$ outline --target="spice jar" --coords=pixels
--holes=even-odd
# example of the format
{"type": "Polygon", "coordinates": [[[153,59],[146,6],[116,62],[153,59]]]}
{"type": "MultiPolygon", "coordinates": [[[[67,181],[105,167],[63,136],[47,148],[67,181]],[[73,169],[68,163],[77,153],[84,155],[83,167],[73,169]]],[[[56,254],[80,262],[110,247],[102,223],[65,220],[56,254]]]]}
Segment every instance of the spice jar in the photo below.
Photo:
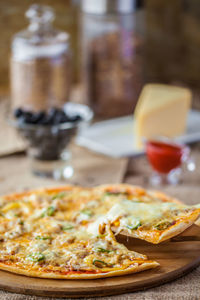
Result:
{"type": "Polygon", "coordinates": [[[47,6],[37,5],[32,5],[26,13],[26,17],[30,20],[30,24],[27,30],[22,31],[15,35],[12,44],[11,67],[11,82],[12,104],[13,110],[18,108],[33,112],[44,111],[52,107],[60,108],[69,98],[71,75],[69,37],[67,33],[59,31],[53,28],[52,23],[54,18],[54,14],[51,8],[47,6]]]}
{"type": "Polygon", "coordinates": [[[140,92],[143,84],[143,23],[141,11],[142,2],[134,0],[116,0],[112,1],[106,0],[82,0],[82,5],[81,28],[82,32],[81,37],[82,71],[82,80],[84,88],[84,96],[85,100],[92,108],[97,116],[107,118],[130,114],[133,112],[140,92]]]}

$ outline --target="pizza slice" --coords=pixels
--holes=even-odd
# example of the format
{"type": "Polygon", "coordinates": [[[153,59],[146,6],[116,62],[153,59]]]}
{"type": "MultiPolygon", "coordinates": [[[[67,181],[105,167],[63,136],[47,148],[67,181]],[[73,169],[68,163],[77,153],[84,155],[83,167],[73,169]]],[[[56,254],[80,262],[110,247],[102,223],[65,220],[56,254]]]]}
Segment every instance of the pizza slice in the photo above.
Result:
{"type": "Polygon", "coordinates": [[[92,206],[90,202],[86,203],[84,206],[84,210],[91,214],[87,224],[89,232],[98,233],[103,228],[104,224],[111,223],[112,229],[116,234],[120,233],[125,235],[129,235],[136,238],[142,239],[155,244],[162,242],[179,234],[194,223],[200,215],[200,208],[196,206],[188,206],[173,198],[169,197],[162,193],[149,191],[138,187],[120,184],[121,185],[105,185],[96,188],[96,204],[92,206]]]}

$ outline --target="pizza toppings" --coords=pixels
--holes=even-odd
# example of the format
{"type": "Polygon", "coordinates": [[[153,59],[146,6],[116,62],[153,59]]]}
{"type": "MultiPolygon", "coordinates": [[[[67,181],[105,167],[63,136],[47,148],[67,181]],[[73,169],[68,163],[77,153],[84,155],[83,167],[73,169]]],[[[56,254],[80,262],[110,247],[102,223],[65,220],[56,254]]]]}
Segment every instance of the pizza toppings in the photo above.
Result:
{"type": "Polygon", "coordinates": [[[155,225],[154,228],[158,230],[164,230],[175,224],[175,221],[171,221],[171,222],[167,220],[163,220],[165,221],[162,221],[155,225]]]}
{"type": "Polygon", "coordinates": [[[92,211],[88,209],[83,209],[81,212],[81,214],[88,216],[86,217],[91,217],[92,215],[92,211]]]}
{"type": "Polygon", "coordinates": [[[60,192],[56,194],[55,193],[52,197],[52,200],[58,199],[62,199],[66,197],[67,195],[67,193],[65,192],[60,192]]]}
{"type": "Polygon", "coordinates": [[[110,253],[112,251],[110,250],[99,247],[95,250],[98,252],[106,253],[110,253]]]}
{"type": "Polygon", "coordinates": [[[138,220],[133,220],[135,221],[130,224],[126,225],[127,228],[131,230],[135,230],[139,228],[141,226],[141,222],[138,220]]]}
{"type": "Polygon", "coordinates": [[[95,259],[93,261],[93,265],[98,268],[108,267],[107,266],[109,265],[107,263],[101,260],[95,259]]]}
{"type": "Polygon", "coordinates": [[[41,217],[49,216],[53,216],[54,212],[55,214],[55,210],[56,210],[54,206],[49,206],[41,215],[41,217]]]}
{"type": "Polygon", "coordinates": [[[74,228],[74,226],[70,224],[65,224],[64,226],[63,224],[62,230],[66,231],[70,230],[74,228]]]}
{"type": "Polygon", "coordinates": [[[148,261],[146,256],[133,251],[129,251],[124,245],[117,242],[111,230],[117,233],[124,232],[136,237],[155,243],[159,241],[159,237],[173,226],[190,220],[192,214],[194,214],[193,223],[200,213],[200,209],[196,207],[191,207],[166,199],[163,195],[147,192],[143,189],[123,186],[116,187],[98,187],[90,190],[77,187],[71,187],[28,192],[21,195],[1,197],[0,202],[0,269],[2,260],[24,270],[32,269],[45,277],[52,276],[67,276],[63,278],[71,278],[77,274],[98,274],[102,276],[107,273],[121,270],[134,269],[143,264],[148,267],[154,267],[158,265],[156,262],[148,261]]]}
{"type": "Polygon", "coordinates": [[[44,254],[40,253],[33,253],[35,254],[31,254],[27,256],[28,260],[32,261],[33,262],[38,262],[46,260],[45,259],[45,258],[44,254]]]}
{"type": "MultiPolygon", "coordinates": [[[[151,202],[149,203],[145,201],[143,204],[143,202],[137,203],[133,201],[125,199],[120,199],[117,203],[112,206],[104,216],[100,215],[95,216],[96,220],[91,222],[88,226],[88,231],[96,235],[99,235],[103,224],[111,223],[116,229],[117,234],[123,230],[128,230],[128,232],[132,232],[139,229],[151,230],[156,229],[156,225],[161,222],[163,218],[167,218],[169,220],[169,226],[172,225],[175,218],[180,218],[181,214],[185,214],[185,207],[181,205],[176,205],[172,204],[170,207],[168,203],[159,203],[159,205],[151,202]],[[177,214],[177,209],[179,206],[179,214],[177,214]]],[[[94,211],[92,215],[97,215],[94,211]]],[[[163,230],[167,229],[167,225],[166,227],[162,229],[163,230]]],[[[159,229],[161,230],[161,225],[159,229]]]]}
{"type": "Polygon", "coordinates": [[[48,240],[53,239],[49,236],[36,236],[35,239],[40,240],[48,240]]]}

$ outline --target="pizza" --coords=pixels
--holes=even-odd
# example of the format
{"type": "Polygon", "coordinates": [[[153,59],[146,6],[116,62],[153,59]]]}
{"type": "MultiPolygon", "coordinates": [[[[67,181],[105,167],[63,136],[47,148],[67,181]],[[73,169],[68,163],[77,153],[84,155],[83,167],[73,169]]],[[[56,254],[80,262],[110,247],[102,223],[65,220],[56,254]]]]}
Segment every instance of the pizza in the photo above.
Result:
{"type": "Polygon", "coordinates": [[[147,256],[127,249],[123,244],[117,242],[115,235],[119,233],[142,239],[154,243],[158,243],[178,234],[195,222],[200,213],[200,208],[193,206],[187,206],[178,201],[158,192],[150,192],[138,187],[120,184],[122,185],[106,185],[93,188],[85,188],[74,186],[41,189],[15,194],[0,197],[0,269],[29,276],[45,278],[70,279],[92,279],[129,274],[156,267],[160,264],[153,260],[149,260],[147,256]]]}
{"type": "Polygon", "coordinates": [[[103,232],[97,236],[88,232],[84,222],[76,220],[76,211],[81,210],[83,215],[87,216],[87,212],[80,208],[88,199],[89,191],[78,187],[66,187],[59,189],[46,189],[6,196],[0,198],[0,269],[29,276],[45,278],[70,279],[91,279],[129,274],[156,267],[159,265],[156,261],[148,260],[146,256],[133,251],[129,251],[124,245],[117,242],[108,223],[104,228],[103,232]]]}

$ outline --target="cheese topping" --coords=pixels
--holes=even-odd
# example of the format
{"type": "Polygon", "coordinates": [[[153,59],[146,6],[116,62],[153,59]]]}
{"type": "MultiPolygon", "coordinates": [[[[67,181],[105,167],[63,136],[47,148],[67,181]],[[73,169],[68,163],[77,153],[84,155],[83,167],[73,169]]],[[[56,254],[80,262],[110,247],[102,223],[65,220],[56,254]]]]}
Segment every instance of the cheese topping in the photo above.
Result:
{"type": "Polygon", "coordinates": [[[63,271],[70,270],[81,270],[88,271],[101,269],[103,271],[113,270],[123,265],[123,267],[134,264],[134,260],[140,258],[146,259],[146,257],[137,253],[130,251],[118,244],[108,226],[105,229],[102,237],[98,236],[84,227],[80,223],[84,221],[88,221],[92,218],[94,211],[99,205],[99,199],[90,199],[91,195],[87,191],[81,193],[81,199],[79,203],[74,203],[77,199],[77,194],[71,197],[71,194],[52,193],[44,192],[34,193],[16,200],[8,201],[3,198],[0,210],[0,232],[2,236],[0,244],[0,255],[1,261],[11,259],[13,263],[17,262],[18,267],[22,264],[35,269],[50,266],[55,269],[58,268],[63,271]],[[72,206],[79,207],[79,210],[75,210],[70,207],[69,202],[72,206]],[[87,197],[89,197],[87,203],[83,204],[87,197]]]}
{"type": "Polygon", "coordinates": [[[120,268],[128,268],[134,264],[137,264],[138,259],[145,260],[147,256],[128,250],[124,245],[117,243],[110,227],[114,226],[118,228],[118,231],[125,230],[129,232],[146,229],[160,231],[171,225],[173,221],[194,211],[196,208],[187,206],[164,200],[140,189],[135,189],[134,192],[124,190],[122,191],[115,189],[91,189],[91,193],[87,189],[80,192],[80,188],[74,187],[68,190],[65,189],[28,192],[21,196],[19,195],[11,197],[7,196],[1,198],[0,215],[0,258],[1,262],[8,261],[22,268],[26,267],[41,270],[41,268],[62,272],[81,271],[108,272],[120,268]]]}
{"type": "Polygon", "coordinates": [[[145,202],[140,201],[135,201],[129,200],[119,196],[114,198],[117,203],[112,206],[108,212],[103,215],[98,215],[98,213],[93,212],[97,219],[90,224],[87,231],[95,235],[99,235],[100,233],[99,229],[102,224],[106,224],[110,223],[115,225],[115,221],[119,220],[118,232],[125,229],[133,230],[143,225],[151,227],[159,222],[163,219],[173,220],[180,217],[181,213],[184,215],[185,213],[185,209],[188,208],[187,206],[171,202],[154,201],[145,197],[145,202]]]}

